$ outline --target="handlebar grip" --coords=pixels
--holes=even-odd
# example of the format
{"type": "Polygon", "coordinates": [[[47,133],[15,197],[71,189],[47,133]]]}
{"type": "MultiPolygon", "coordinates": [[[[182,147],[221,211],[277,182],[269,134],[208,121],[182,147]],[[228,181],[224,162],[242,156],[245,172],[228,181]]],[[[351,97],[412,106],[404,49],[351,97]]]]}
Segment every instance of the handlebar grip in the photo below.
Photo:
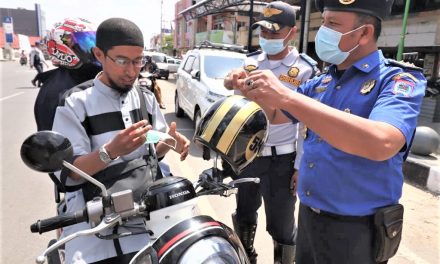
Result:
{"type": "Polygon", "coordinates": [[[34,233],[39,233],[39,234],[57,229],[63,227],[83,222],[88,220],[86,210],[82,210],[72,213],[68,213],[50,218],[46,219],[40,220],[30,226],[31,232],[34,233]]]}

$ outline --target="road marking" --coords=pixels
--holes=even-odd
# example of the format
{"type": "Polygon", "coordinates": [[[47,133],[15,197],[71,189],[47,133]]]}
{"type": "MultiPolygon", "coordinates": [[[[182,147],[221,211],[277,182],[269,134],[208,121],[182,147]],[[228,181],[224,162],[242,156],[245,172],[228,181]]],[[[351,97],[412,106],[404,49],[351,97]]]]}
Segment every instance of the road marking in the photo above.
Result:
{"type": "Polygon", "coordinates": [[[4,100],[10,99],[10,98],[21,95],[22,94],[24,94],[24,92],[18,92],[20,93],[16,93],[5,97],[0,98],[0,102],[4,100]]]}

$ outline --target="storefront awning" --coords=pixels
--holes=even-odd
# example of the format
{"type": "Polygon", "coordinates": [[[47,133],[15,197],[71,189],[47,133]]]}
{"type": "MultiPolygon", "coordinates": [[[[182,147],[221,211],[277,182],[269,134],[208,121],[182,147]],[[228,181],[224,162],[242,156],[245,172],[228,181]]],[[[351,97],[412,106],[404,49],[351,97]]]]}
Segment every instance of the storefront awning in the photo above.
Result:
{"type": "Polygon", "coordinates": [[[208,15],[226,12],[232,12],[241,11],[248,12],[252,1],[254,6],[259,6],[263,7],[267,3],[258,1],[234,0],[204,0],[186,9],[179,13],[179,15],[182,15],[185,19],[187,21],[208,15]]]}

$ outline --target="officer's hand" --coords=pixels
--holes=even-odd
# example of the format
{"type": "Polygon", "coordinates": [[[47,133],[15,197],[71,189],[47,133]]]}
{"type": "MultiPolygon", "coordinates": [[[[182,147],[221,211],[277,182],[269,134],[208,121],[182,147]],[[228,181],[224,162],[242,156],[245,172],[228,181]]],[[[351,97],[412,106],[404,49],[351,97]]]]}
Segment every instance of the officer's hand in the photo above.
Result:
{"type": "Polygon", "coordinates": [[[258,104],[264,108],[273,108],[274,105],[280,105],[280,100],[289,98],[285,95],[287,95],[294,92],[283,85],[273,73],[269,70],[256,70],[249,73],[249,76],[245,79],[243,84],[240,88],[241,93],[245,96],[254,101],[258,104]]]}
{"type": "Polygon", "coordinates": [[[175,151],[180,154],[180,159],[181,161],[185,160],[188,155],[189,152],[190,142],[183,134],[179,133],[176,129],[176,124],[175,122],[171,122],[168,133],[171,136],[176,140],[176,147],[175,151]]]}
{"type": "Polygon", "coordinates": [[[247,73],[244,69],[240,68],[232,71],[225,77],[224,81],[224,85],[228,90],[239,89],[239,87],[243,85],[243,79],[247,77],[247,73]]]}
{"type": "Polygon", "coordinates": [[[295,196],[296,196],[297,186],[298,171],[296,169],[295,171],[291,178],[290,185],[289,189],[292,195],[295,196]]]}
{"type": "Polygon", "coordinates": [[[106,146],[106,148],[109,153],[111,158],[113,158],[131,153],[142,145],[146,140],[146,133],[153,128],[149,125],[148,121],[142,120],[119,132],[106,146]]]}

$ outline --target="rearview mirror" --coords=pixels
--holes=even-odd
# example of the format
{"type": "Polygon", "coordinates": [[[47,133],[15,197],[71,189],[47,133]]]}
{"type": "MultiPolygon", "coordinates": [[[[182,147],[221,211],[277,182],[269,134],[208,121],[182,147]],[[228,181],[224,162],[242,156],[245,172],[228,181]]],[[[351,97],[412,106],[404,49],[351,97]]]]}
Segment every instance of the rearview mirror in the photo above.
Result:
{"type": "Polygon", "coordinates": [[[191,73],[191,75],[193,79],[198,79],[196,80],[200,81],[200,71],[198,70],[192,70],[191,73]]]}
{"type": "Polygon", "coordinates": [[[54,172],[62,169],[64,160],[70,160],[73,156],[73,149],[69,140],[59,133],[51,131],[40,131],[29,136],[23,143],[21,147],[20,154],[23,161],[27,166],[34,170],[42,172],[54,172]]]}

